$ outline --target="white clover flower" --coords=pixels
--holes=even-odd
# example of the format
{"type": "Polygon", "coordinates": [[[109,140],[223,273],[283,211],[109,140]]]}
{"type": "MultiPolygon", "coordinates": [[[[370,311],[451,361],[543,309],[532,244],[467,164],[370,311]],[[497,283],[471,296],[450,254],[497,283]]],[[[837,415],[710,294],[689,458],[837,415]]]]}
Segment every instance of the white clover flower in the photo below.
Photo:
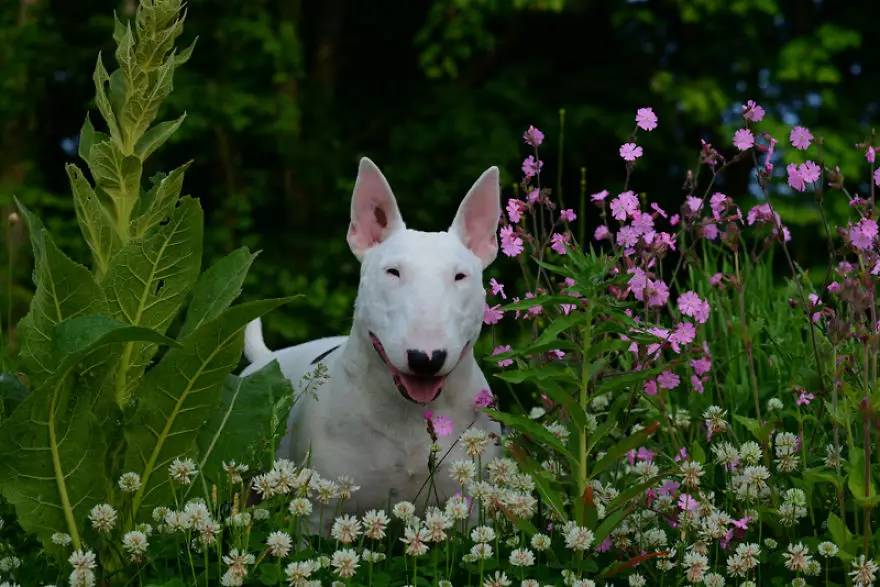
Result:
{"type": "Polygon", "coordinates": [[[359,557],[353,549],[342,549],[333,553],[330,564],[334,568],[334,572],[341,578],[349,578],[354,576],[359,565],[359,557]]]}
{"type": "Polygon", "coordinates": [[[384,510],[377,510],[373,509],[366,512],[363,517],[363,532],[366,537],[372,540],[380,540],[384,538],[386,528],[390,520],[384,510]]]}
{"type": "Polygon", "coordinates": [[[571,583],[571,587],[597,587],[594,581],[587,579],[576,579],[571,583]]]}
{"type": "Polygon", "coordinates": [[[707,573],[704,578],[704,585],[707,587],[724,587],[725,583],[725,580],[723,576],[717,573],[707,573]]]}
{"type": "Polygon", "coordinates": [[[335,519],[331,531],[331,536],[336,540],[344,544],[350,544],[356,541],[361,532],[361,525],[359,520],[354,516],[346,514],[335,519]]]}
{"type": "Polygon", "coordinates": [[[490,439],[488,433],[480,429],[472,427],[468,429],[461,435],[460,439],[467,455],[475,459],[482,455],[489,443],[490,439]]]}
{"type": "Polygon", "coordinates": [[[327,504],[338,496],[339,487],[335,482],[328,480],[322,479],[316,484],[317,500],[323,504],[327,504]]]}
{"type": "Polygon", "coordinates": [[[874,560],[865,558],[865,555],[860,555],[859,558],[853,560],[851,564],[853,570],[848,574],[852,577],[853,583],[856,587],[868,587],[873,585],[878,569],[878,565],[874,560]]]}
{"type": "Polygon", "coordinates": [[[289,512],[296,517],[308,516],[312,513],[313,509],[311,502],[305,498],[295,498],[289,503],[289,512]]]}
{"type": "Polygon", "coordinates": [[[266,540],[267,549],[270,555],[279,558],[287,557],[292,547],[292,540],[289,534],[283,531],[274,531],[269,534],[266,540]]]}
{"type": "Polygon", "coordinates": [[[189,516],[187,516],[185,512],[171,510],[166,513],[164,521],[166,527],[169,533],[179,532],[183,532],[191,528],[191,522],[189,516]]]}
{"type": "Polygon", "coordinates": [[[156,523],[160,523],[164,522],[168,512],[171,510],[165,506],[156,506],[152,511],[152,518],[156,523]]]}
{"type": "Polygon", "coordinates": [[[110,504],[100,504],[93,507],[90,511],[88,517],[91,522],[93,528],[102,533],[107,533],[111,531],[116,524],[117,516],[116,510],[110,504]]]}
{"type": "Polygon", "coordinates": [[[313,573],[320,569],[319,562],[312,560],[293,562],[287,565],[285,572],[290,587],[305,587],[308,583],[309,579],[313,573]]]}
{"type": "Polygon", "coordinates": [[[561,441],[566,444],[571,434],[568,428],[563,424],[557,421],[548,424],[544,424],[544,428],[550,432],[555,436],[561,441]]]}
{"type": "Polygon", "coordinates": [[[739,451],[740,457],[745,465],[755,465],[759,463],[763,455],[763,451],[758,443],[753,441],[747,441],[740,446],[739,451]]]}
{"type": "Polygon", "coordinates": [[[470,555],[475,560],[487,560],[493,556],[493,549],[491,545],[487,543],[478,543],[473,545],[470,551],[470,555]]]}
{"type": "Polygon", "coordinates": [[[685,570],[685,576],[689,582],[695,584],[702,581],[708,568],[708,558],[704,555],[697,552],[692,551],[684,553],[683,566],[685,570]]]}
{"type": "Polygon", "coordinates": [[[506,485],[518,471],[515,461],[508,458],[495,458],[489,462],[486,468],[490,482],[499,485],[506,485]]]}
{"type": "Polygon", "coordinates": [[[457,460],[450,465],[449,470],[450,477],[458,484],[462,486],[470,484],[476,476],[476,465],[473,461],[465,460],[457,460]]]}
{"type": "Polygon", "coordinates": [[[447,538],[446,530],[453,526],[453,520],[443,512],[435,508],[426,512],[425,521],[425,527],[428,531],[432,542],[441,542],[447,538]]]}
{"type": "Polygon", "coordinates": [[[405,554],[412,556],[420,556],[424,554],[428,551],[429,547],[427,543],[430,541],[430,535],[427,529],[423,528],[415,528],[411,526],[407,526],[404,533],[404,537],[399,540],[406,545],[405,554]]]}
{"type": "Polygon", "coordinates": [[[493,541],[496,535],[494,529],[488,526],[476,526],[471,532],[471,538],[474,543],[488,543],[493,541]]]}
{"type": "Polygon", "coordinates": [[[828,558],[836,556],[839,550],[836,544],[828,541],[823,541],[818,545],[817,550],[820,555],[826,558],[828,558]]]}
{"type": "Polygon", "coordinates": [[[641,574],[637,573],[632,573],[628,578],[628,583],[630,587],[644,587],[647,581],[641,574]]]}
{"type": "Polygon", "coordinates": [[[21,563],[20,559],[15,556],[6,556],[0,560],[0,572],[8,573],[20,567],[21,563]]]}
{"type": "Polygon", "coordinates": [[[74,570],[70,575],[68,579],[70,587],[94,587],[96,581],[94,572],[89,570],[74,570]]]}
{"type": "Polygon", "coordinates": [[[168,470],[170,478],[181,485],[190,485],[198,472],[195,462],[189,458],[180,459],[176,457],[169,466],[168,470]]]}
{"type": "Polygon", "coordinates": [[[198,539],[205,546],[213,545],[220,533],[222,528],[220,524],[213,520],[209,520],[197,528],[199,535],[198,539]]]}
{"type": "Polygon", "coordinates": [[[354,479],[349,476],[344,475],[339,477],[337,481],[338,489],[338,497],[343,500],[347,500],[351,498],[354,493],[360,490],[360,486],[355,484],[354,479]]]}
{"type": "Polygon", "coordinates": [[[130,561],[137,563],[142,561],[147,551],[149,544],[146,534],[140,531],[136,530],[127,532],[123,537],[122,542],[123,549],[130,557],[130,561]]]}
{"type": "Polygon", "coordinates": [[[0,583],[0,587],[21,587],[20,584],[12,582],[4,581],[0,583]]]}
{"type": "Polygon", "coordinates": [[[81,550],[76,550],[69,556],[68,561],[75,571],[81,571],[85,570],[92,571],[97,568],[96,556],[91,550],[85,551],[81,550]]]}
{"type": "Polygon", "coordinates": [[[565,547],[571,549],[571,550],[584,551],[588,549],[592,543],[594,538],[593,532],[585,527],[574,525],[564,532],[565,547]]]}
{"type": "Polygon", "coordinates": [[[535,561],[534,553],[528,549],[524,548],[519,548],[511,551],[509,557],[509,561],[511,565],[519,567],[526,567],[534,565],[535,561]]]}
{"type": "Polygon", "coordinates": [[[548,549],[551,545],[551,541],[550,537],[542,533],[535,533],[531,538],[530,543],[533,549],[540,552],[548,549]]]}
{"type": "Polygon", "coordinates": [[[125,493],[135,493],[141,486],[141,479],[138,473],[132,472],[127,472],[122,474],[118,480],[118,487],[125,493]]]}
{"type": "Polygon", "coordinates": [[[796,577],[792,579],[791,586],[792,587],[807,587],[806,579],[802,577],[796,577]]]}
{"type": "Polygon", "coordinates": [[[251,553],[234,548],[227,555],[223,555],[222,559],[223,563],[227,565],[227,570],[221,578],[221,584],[225,586],[233,586],[242,585],[244,580],[248,574],[247,566],[254,564],[255,558],[251,553]]]}
{"type": "Polygon", "coordinates": [[[546,414],[546,410],[544,408],[537,406],[530,408],[528,416],[531,419],[538,420],[546,414]]]}
{"type": "Polygon", "coordinates": [[[384,561],[386,557],[385,553],[372,551],[367,549],[364,549],[361,555],[362,560],[366,562],[372,563],[376,563],[384,561]]]}
{"type": "Polygon", "coordinates": [[[69,534],[61,532],[56,532],[51,535],[51,540],[54,544],[65,547],[71,544],[72,540],[71,536],[69,534]]]}
{"type": "Polygon", "coordinates": [[[511,584],[511,582],[505,573],[501,571],[495,571],[494,575],[487,577],[484,581],[482,587],[509,587],[511,584]]]}
{"type": "Polygon", "coordinates": [[[410,502],[406,501],[401,501],[394,505],[392,509],[392,514],[399,519],[405,522],[409,521],[414,515],[416,510],[414,505],[410,502]]]}
{"type": "Polygon", "coordinates": [[[785,561],[785,565],[790,571],[801,573],[806,571],[809,563],[812,559],[808,548],[801,543],[796,544],[789,544],[787,548],[787,552],[782,554],[785,561]]]}
{"type": "Polygon", "coordinates": [[[466,520],[469,516],[469,505],[467,499],[460,495],[455,495],[448,499],[445,508],[446,515],[453,520],[466,520]]]}
{"type": "Polygon", "coordinates": [[[776,398],[772,398],[767,401],[767,410],[771,412],[778,411],[783,409],[783,403],[780,399],[776,398]]]}
{"type": "Polygon", "coordinates": [[[681,463],[680,468],[682,480],[685,487],[692,489],[698,488],[700,484],[700,479],[704,473],[702,464],[696,461],[689,461],[691,460],[681,463]]]}
{"type": "Polygon", "coordinates": [[[199,500],[194,500],[187,503],[184,508],[183,513],[189,521],[189,527],[194,528],[199,528],[204,524],[211,520],[211,514],[206,504],[199,500]]]}

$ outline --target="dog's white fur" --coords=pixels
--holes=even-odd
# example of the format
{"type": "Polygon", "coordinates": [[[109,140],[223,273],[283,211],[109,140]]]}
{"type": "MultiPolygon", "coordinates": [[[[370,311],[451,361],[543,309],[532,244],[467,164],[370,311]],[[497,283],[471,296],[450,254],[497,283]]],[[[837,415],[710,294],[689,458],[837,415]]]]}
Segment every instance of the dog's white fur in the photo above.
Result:
{"type": "MultiPolygon", "coordinates": [[[[360,487],[349,508],[387,507],[389,501],[414,500],[428,477],[427,461],[431,444],[423,414],[427,410],[453,419],[455,433],[439,441],[443,455],[453,440],[471,424],[496,433],[499,427],[474,409],[472,399],[478,391],[489,387],[473,356],[473,345],[480,333],[485,299],[481,272],[497,255],[496,231],[500,213],[499,177],[496,166],[485,171],[466,195],[448,232],[429,233],[406,229],[387,180],[369,158],[361,160],[352,199],[348,244],[362,263],[351,335],[320,339],[273,352],[264,345],[259,321],[249,324],[245,337],[245,354],[253,363],[243,372],[245,376],[277,358],[283,372],[295,385],[314,367],[313,359],[338,346],[320,362],[327,366],[328,381],[317,390],[317,398],[303,397],[290,412],[287,432],[278,455],[300,462],[309,454],[312,467],[324,477],[351,476],[360,487]],[[407,355],[409,349],[447,351],[437,375],[445,377],[440,395],[424,405],[407,399],[393,379],[394,372],[412,380],[407,355]],[[390,367],[383,359],[373,341],[380,341],[390,367]]],[[[441,498],[453,494],[457,487],[448,475],[448,465],[465,455],[459,444],[444,461],[434,479],[441,498]]],[[[489,457],[498,451],[493,445],[489,457]]]]}

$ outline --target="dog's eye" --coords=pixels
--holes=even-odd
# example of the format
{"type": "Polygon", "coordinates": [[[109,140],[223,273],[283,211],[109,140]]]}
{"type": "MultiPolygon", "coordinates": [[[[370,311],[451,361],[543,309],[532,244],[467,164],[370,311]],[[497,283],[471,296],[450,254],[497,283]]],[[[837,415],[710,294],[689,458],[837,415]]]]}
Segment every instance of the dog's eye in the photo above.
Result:
{"type": "Polygon", "coordinates": [[[460,273],[456,273],[454,278],[456,282],[457,281],[460,281],[466,278],[467,277],[466,274],[462,273],[458,272],[460,273]]]}
{"type": "Polygon", "coordinates": [[[387,270],[386,268],[386,273],[395,277],[400,277],[400,273],[398,269],[396,268],[388,268],[387,270]]]}

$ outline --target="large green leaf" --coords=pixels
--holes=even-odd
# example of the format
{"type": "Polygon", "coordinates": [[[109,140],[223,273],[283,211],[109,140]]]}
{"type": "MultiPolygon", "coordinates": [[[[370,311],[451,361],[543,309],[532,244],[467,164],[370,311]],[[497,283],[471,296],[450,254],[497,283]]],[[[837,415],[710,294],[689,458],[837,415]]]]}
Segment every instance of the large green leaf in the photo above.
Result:
{"type": "Polygon", "coordinates": [[[148,157],[157,149],[162,146],[181,125],[186,117],[186,112],[176,119],[157,123],[145,132],[135,145],[133,153],[143,161],[148,157]]]}
{"type": "Polygon", "coordinates": [[[68,164],[66,168],[74,200],[74,207],[82,234],[93,255],[95,272],[99,279],[106,273],[112,256],[122,246],[114,224],[114,220],[100,201],[97,195],[78,167],[73,164],[68,164]]]}
{"type": "Polygon", "coordinates": [[[167,467],[177,457],[197,458],[196,439],[205,423],[219,406],[221,398],[220,389],[228,374],[238,365],[243,345],[243,329],[248,322],[285,303],[288,299],[275,299],[242,304],[227,310],[218,318],[203,325],[182,341],[182,346],[169,351],[158,365],[147,373],[137,391],[138,405],[126,428],[127,449],[125,457],[125,469],[141,474],[142,486],[133,499],[133,509],[137,513],[171,499],[170,480],[167,467]]]}
{"type": "Polygon", "coordinates": [[[221,403],[222,408],[214,413],[202,429],[198,437],[198,444],[200,451],[200,470],[210,479],[217,480],[222,473],[222,462],[232,460],[256,465],[263,461],[260,456],[274,455],[280,426],[283,431],[287,416],[293,401],[294,389],[290,382],[283,374],[277,362],[273,361],[259,370],[244,378],[229,375],[223,387],[221,403]]]}
{"type": "Polygon", "coordinates": [[[73,537],[75,546],[80,547],[79,524],[83,523],[87,510],[106,497],[109,481],[107,472],[102,465],[107,448],[105,433],[92,409],[93,390],[88,379],[76,377],[80,362],[100,347],[130,340],[146,340],[161,343],[165,338],[148,329],[133,327],[99,316],[82,316],[60,324],[51,335],[56,347],[55,359],[58,363],[52,376],[30,394],[0,426],[0,492],[16,509],[17,519],[24,529],[38,535],[50,548],[49,537],[55,531],[66,531],[73,537]]]}
{"type": "Polygon", "coordinates": [[[179,200],[183,184],[184,174],[190,163],[180,166],[168,174],[157,174],[157,178],[151,178],[154,183],[153,188],[144,194],[138,204],[131,226],[132,238],[140,238],[151,229],[168,218],[172,213],[179,200]],[[138,213],[138,209],[143,211],[138,213]]]}
{"type": "Polygon", "coordinates": [[[222,313],[240,295],[243,282],[257,254],[250,252],[246,247],[242,247],[216,262],[200,276],[192,292],[192,297],[187,309],[186,319],[180,332],[179,337],[184,337],[206,322],[214,319],[222,313]]]}
{"type": "MultiPolygon", "coordinates": [[[[123,154],[119,147],[114,140],[103,140],[92,145],[87,160],[97,188],[107,195],[114,204],[116,225],[120,227],[126,227],[131,217],[131,213],[139,199],[142,168],[142,162],[137,157],[123,154]]],[[[128,233],[119,236],[125,241],[128,233]]]]}
{"type": "Polygon", "coordinates": [[[36,290],[32,298],[29,312],[19,323],[18,330],[21,346],[19,358],[21,368],[28,376],[32,387],[38,387],[57,367],[54,361],[51,337],[52,329],[59,323],[74,316],[99,313],[107,311],[103,293],[87,268],[69,259],[55,244],[50,235],[36,216],[19,203],[20,208],[29,228],[35,261],[34,278],[36,290]]]}
{"type": "MultiPolygon", "coordinates": [[[[197,200],[184,198],[167,223],[160,230],[143,240],[130,241],[114,258],[103,284],[112,316],[133,325],[145,326],[164,333],[178,312],[197,278],[201,262],[202,235],[203,229],[202,212],[197,200]]],[[[143,370],[155,351],[155,345],[130,343],[125,346],[117,369],[116,400],[123,406],[131,397],[132,380],[143,370]]]]}

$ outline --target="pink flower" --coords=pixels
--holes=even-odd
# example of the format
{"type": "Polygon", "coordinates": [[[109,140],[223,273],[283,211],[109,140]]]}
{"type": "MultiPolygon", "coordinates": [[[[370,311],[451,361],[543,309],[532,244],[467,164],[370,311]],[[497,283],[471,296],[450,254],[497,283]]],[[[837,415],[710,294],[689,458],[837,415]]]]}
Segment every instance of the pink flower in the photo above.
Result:
{"type": "Polygon", "coordinates": [[[691,384],[696,392],[702,394],[704,391],[704,385],[703,380],[696,375],[692,374],[690,378],[691,384]]]}
{"type": "Polygon", "coordinates": [[[754,122],[759,122],[765,117],[765,110],[753,100],[748,100],[745,105],[742,106],[742,116],[747,120],[754,122]]]}
{"type": "Polygon", "coordinates": [[[721,283],[724,277],[723,273],[717,272],[711,276],[709,282],[711,286],[716,287],[721,283]]]}
{"type": "Polygon", "coordinates": [[[650,204],[650,208],[656,212],[658,214],[665,219],[669,217],[666,211],[657,204],[653,202],[650,204]]]}
{"type": "Polygon", "coordinates": [[[754,146],[755,142],[754,136],[750,130],[746,129],[740,129],[735,132],[733,139],[733,143],[736,148],[741,151],[744,151],[754,146]]]}
{"type": "Polygon", "coordinates": [[[473,399],[473,405],[477,408],[483,408],[488,407],[494,404],[495,400],[494,396],[488,388],[484,388],[479,391],[475,395],[473,399]]]}
{"type": "Polygon", "coordinates": [[[719,234],[717,225],[713,223],[709,223],[702,227],[702,236],[707,239],[711,241],[715,240],[719,234]]]}
{"type": "Polygon", "coordinates": [[[565,277],[563,281],[565,287],[570,288],[575,286],[576,282],[573,278],[569,277],[565,277]]]}
{"type": "Polygon", "coordinates": [[[692,196],[687,196],[685,203],[686,208],[692,213],[698,212],[703,206],[703,202],[701,198],[692,196]]]}
{"type": "Polygon", "coordinates": [[[679,309],[683,315],[691,317],[695,319],[702,324],[708,320],[710,309],[709,303],[703,300],[694,291],[688,291],[679,296],[677,303],[679,309]]]}
{"type": "Polygon", "coordinates": [[[658,118],[650,107],[643,108],[638,108],[635,119],[638,127],[646,131],[651,131],[657,127],[658,118]]]}
{"type": "Polygon", "coordinates": [[[578,307],[574,304],[560,304],[559,306],[564,315],[568,315],[578,307]]]}
{"type": "Polygon", "coordinates": [[[657,381],[652,379],[645,382],[643,388],[645,394],[651,396],[656,396],[658,392],[657,381]]]}
{"type": "Polygon", "coordinates": [[[429,412],[425,412],[426,419],[430,421],[437,437],[442,438],[450,435],[454,429],[454,424],[452,419],[446,416],[440,415],[433,415],[429,412]]]}
{"type": "Polygon", "coordinates": [[[527,194],[527,199],[529,204],[535,204],[539,200],[540,196],[540,190],[536,188],[531,191],[527,194]]]}
{"type": "Polygon", "coordinates": [[[678,324],[672,334],[670,335],[669,340],[675,345],[680,345],[685,346],[693,342],[696,336],[696,330],[694,325],[689,322],[683,322],[678,324]]]}
{"type": "Polygon", "coordinates": [[[564,209],[560,211],[560,217],[563,221],[568,222],[572,222],[578,217],[572,209],[564,209]]]}
{"type": "Polygon", "coordinates": [[[680,221],[680,215],[678,214],[674,214],[669,220],[670,225],[674,227],[678,225],[680,221]]]}
{"type": "Polygon", "coordinates": [[[597,203],[602,202],[606,199],[609,194],[608,190],[600,190],[602,191],[591,194],[591,201],[597,203]]]}
{"type": "Polygon", "coordinates": [[[620,146],[619,153],[620,157],[626,161],[631,162],[641,157],[643,153],[643,148],[634,143],[626,143],[620,146]]]}
{"type": "Polygon", "coordinates": [[[522,239],[515,234],[513,227],[509,226],[505,226],[500,229],[501,242],[502,250],[505,255],[512,257],[518,256],[524,249],[522,239]]]}
{"type": "Polygon", "coordinates": [[[678,375],[673,372],[669,370],[665,370],[657,377],[657,381],[661,388],[669,390],[675,389],[680,383],[680,379],[678,375]]]}
{"type": "Polygon", "coordinates": [[[624,221],[639,208],[639,200],[633,191],[625,191],[612,200],[610,206],[612,212],[612,216],[619,221],[624,221]]]}
{"type": "Polygon", "coordinates": [[[496,280],[495,278],[491,278],[489,284],[490,282],[491,293],[494,295],[501,295],[502,299],[508,299],[504,291],[504,285],[496,280]]]}
{"type": "Polygon", "coordinates": [[[880,168],[878,168],[878,169],[874,171],[873,176],[874,181],[877,186],[880,186],[880,168]]]}
{"type": "Polygon", "coordinates": [[[814,393],[809,393],[804,390],[801,390],[796,401],[796,405],[799,406],[805,405],[809,405],[810,403],[815,397],[814,393]]]}
{"type": "Polygon", "coordinates": [[[695,359],[691,360],[690,364],[692,368],[697,375],[701,376],[709,372],[711,368],[712,363],[710,357],[701,357],[703,358],[695,359]]]}
{"type": "Polygon", "coordinates": [[[639,236],[639,232],[631,226],[627,225],[620,228],[617,234],[617,245],[628,248],[633,247],[638,243],[639,236]]]}
{"type": "Polygon", "coordinates": [[[687,449],[685,447],[681,447],[679,451],[674,458],[674,462],[679,462],[687,460],[689,457],[687,449]]]}
{"type": "Polygon", "coordinates": [[[656,280],[658,281],[651,281],[648,290],[649,295],[647,305],[652,307],[656,307],[665,305],[669,296],[669,287],[662,281],[656,280]]]}
{"type": "Polygon", "coordinates": [[[566,254],[567,250],[567,245],[569,238],[568,234],[553,233],[551,236],[551,249],[557,253],[561,255],[566,254]]]}
{"type": "Polygon", "coordinates": [[[796,126],[791,130],[789,139],[792,145],[799,150],[806,150],[810,145],[813,139],[813,136],[807,128],[800,126],[796,126]]]}
{"type": "Polygon", "coordinates": [[[538,174],[543,166],[543,161],[539,160],[536,160],[534,156],[530,155],[525,159],[523,160],[521,169],[526,178],[531,178],[538,174]]]}
{"type": "Polygon", "coordinates": [[[504,312],[500,309],[500,305],[490,306],[484,303],[483,323],[488,325],[492,325],[498,323],[503,317],[504,312]]]}
{"type": "Polygon", "coordinates": [[[719,220],[721,215],[725,209],[729,200],[727,196],[720,192],[715,192],[710,199],[710,206],[713,216],[716,220],[719,220]]]}
{"type": "Polygon", "coordinates": [[[850,241],[855,248],[862,250],[869,250],[872,246],[874,241],[878,234],[878,224],[874,220],[865,218],[850,227],[849,232],[850,241]]]}
{"type": "Polygon", "coordinates": [[[530,146],[537,147],[541,145],[544,139],[544,134],[538,129],[531,125],[530,125],[523,135],[523,139],[525,143],[529,144],[530,146]]]}
{"type": "Polygon", "coordinates": [[[797,165],[793,164],[789,164],[786,168],[787,174],[787,182],[790,187],[797,191],[802,192],[805,190],[805,181],[799,170],[797,165]]]}
{"type": "MultiPolygon", "coordinates": [[[[492,354],[494,356],[505,353],[511,352],[511,345],[499,345],[494,348],[492,354]]],[[[500,367],[505,367],[509,366],[513,364],[513,360],[510,358],[500,360],[497,364],[500,367]]]]}
{"type": "Polygon", "coordinates": [[[765,203],[766,204],[761,204],[754,207],[750,210],[747,216],[747,221],[748,225],[752,225],[756,223],[773,223],[774,219],[774,215],[769,204],[765,203]]]}
{"type": "Polygon", "coordinates": [[[682,494],[679,498],[678,503],[678,507],[683,511],[694,511],[699,507],[699,503],[693,497],[688,494],[682,494]]]}
{"type": "Polygon", "coordinates": [[[817,164],[809,160],[798,166],[798,170],[806,183],[814,183],[820,178],[821,169],[817,164]]]}
{"type": "Polygon", "coordinates": [[[600,225],[595,229],[594,234],[594,239],[599,241],[607,239],[610,235],[610,231],[606,225],[600,225]]]}
{"type": "Polygon", "coordinates": [[[506,210],[510,221],[515,224],[519,223],[522,217],[522,213],[525,208],[525,203],[520,200],[513,199],[509,199],[506,206],[506,210]]]}
{"type": "Polygon", "coordinates": [[[868,163],[872,164],[875,162],[877,149],[872,147],[873,146],[868,146],[865,153],[865,157],[868,163]]]}
{"type": "Polygon", "coordinates": [[[552,357],[557,359],[561,359],[565,357],[566,353],[563,351],[559,349],[551,349],[548,354],[552,357]]]}

